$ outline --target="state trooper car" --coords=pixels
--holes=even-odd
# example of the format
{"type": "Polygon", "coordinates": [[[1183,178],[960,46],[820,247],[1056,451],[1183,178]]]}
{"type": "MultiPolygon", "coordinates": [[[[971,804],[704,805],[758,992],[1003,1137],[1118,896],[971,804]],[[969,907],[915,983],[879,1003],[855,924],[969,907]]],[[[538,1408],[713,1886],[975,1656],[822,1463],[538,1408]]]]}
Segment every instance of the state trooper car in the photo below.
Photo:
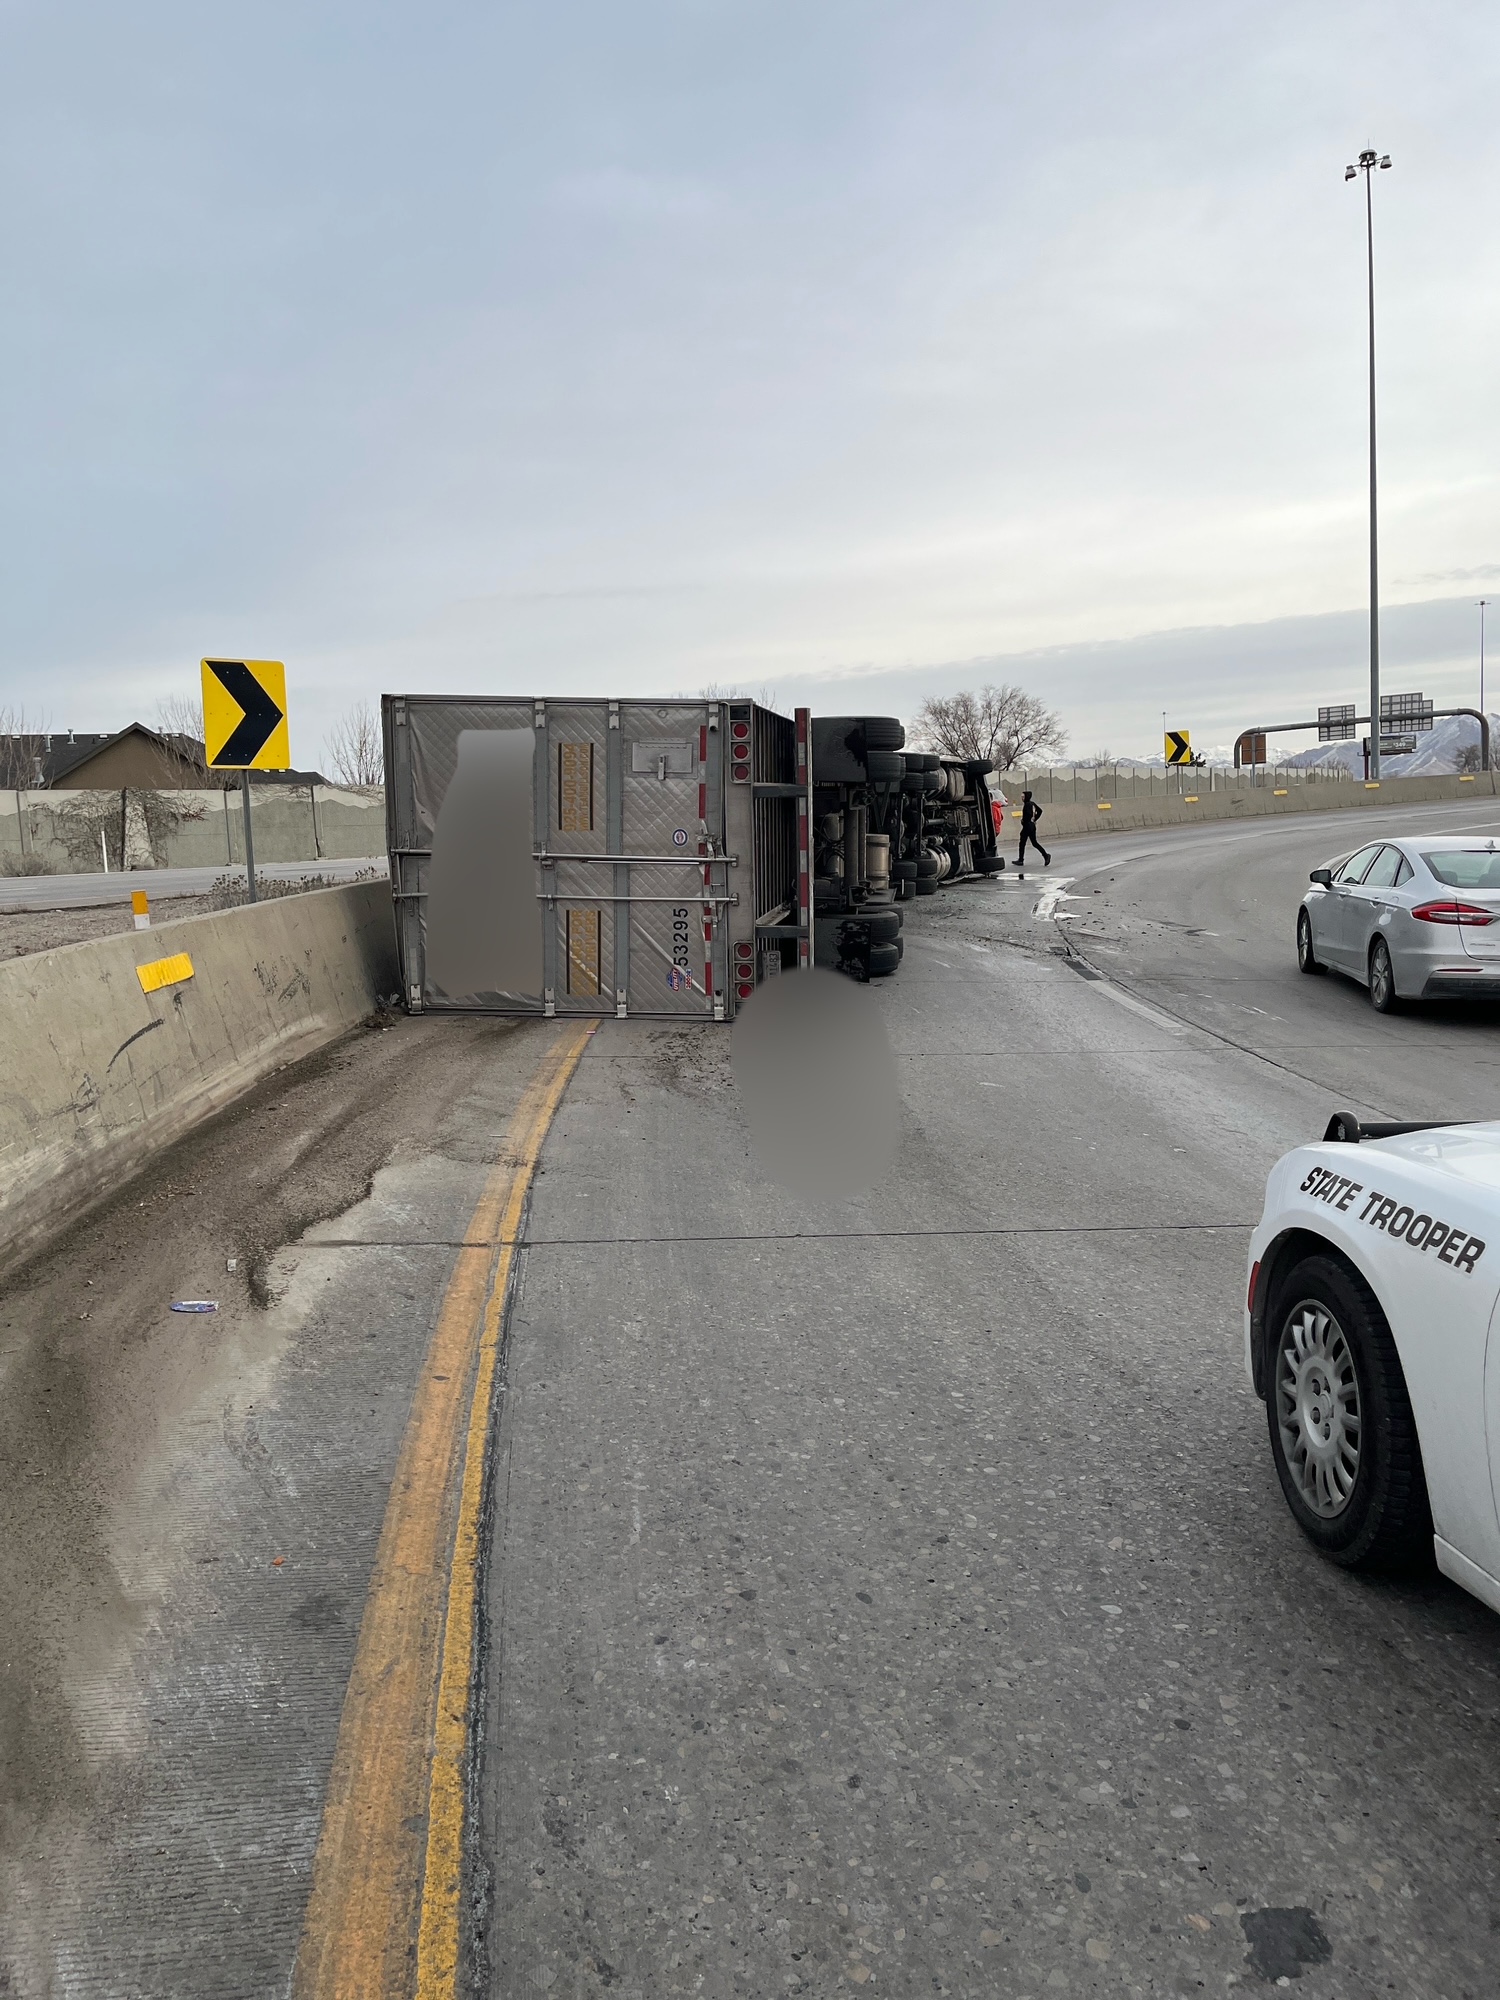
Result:
{"type": "Polygon", "coordinates": [[[1298,1148],[1281,1159],[1268,1178],[1263,1216],[1250,1242],[1245,1356],[1252,1385],[1266,1403],[1272,1456],[1288,1506],[1309,1541],[1336,1563],[1358,1570],[1399,1566],[1433,1553],[1442,1572],[1500,1611],[1500,1326],[1500,1123],[1368,1124],[1338,1112],[1320,1143],[1298,1148]]]}

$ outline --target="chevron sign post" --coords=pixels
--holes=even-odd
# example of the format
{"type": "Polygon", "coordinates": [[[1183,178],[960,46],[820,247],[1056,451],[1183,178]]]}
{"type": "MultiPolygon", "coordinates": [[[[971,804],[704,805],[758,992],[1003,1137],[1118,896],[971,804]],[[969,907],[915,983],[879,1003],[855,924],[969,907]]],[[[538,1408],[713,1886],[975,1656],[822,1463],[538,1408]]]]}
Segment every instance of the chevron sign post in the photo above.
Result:
{"type": "Polygon", "coordinates": [[[257,901],[254,866],[249,770],[289,770],[290,760],[284,664],[270,661],[202,660],[201,665],[206,764],[210,770],[238,770],[241,774],[248,900],[257,901]]]}

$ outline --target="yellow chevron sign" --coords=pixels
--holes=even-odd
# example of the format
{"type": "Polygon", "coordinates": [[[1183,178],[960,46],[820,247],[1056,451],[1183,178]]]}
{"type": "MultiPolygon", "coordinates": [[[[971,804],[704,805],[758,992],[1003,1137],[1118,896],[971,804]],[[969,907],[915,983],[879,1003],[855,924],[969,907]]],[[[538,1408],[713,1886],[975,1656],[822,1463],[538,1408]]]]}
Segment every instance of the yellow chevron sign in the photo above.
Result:
{"type": "Polygon", "coordinates": [[[1165,733],[1165,760],[1168,765],[1186,765],[1192,762],[1190,732],[1186,730],[1170,730],[1165,733]]]}

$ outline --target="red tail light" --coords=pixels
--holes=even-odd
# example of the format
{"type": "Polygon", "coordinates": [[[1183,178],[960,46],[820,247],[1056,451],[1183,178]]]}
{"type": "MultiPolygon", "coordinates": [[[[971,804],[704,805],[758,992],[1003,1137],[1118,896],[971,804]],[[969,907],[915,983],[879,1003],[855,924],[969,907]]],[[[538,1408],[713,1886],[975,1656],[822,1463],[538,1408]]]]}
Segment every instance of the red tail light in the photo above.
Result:
{"type": "Polygon", "coordinates": [[[1495,921],[1496,912],[1487,908],[1456,901],[1432,901],[1414,908],[1412,914],[1416,919],[1426,922],[1451,926],[1480,927],[1489,925],[1495,921]]]}

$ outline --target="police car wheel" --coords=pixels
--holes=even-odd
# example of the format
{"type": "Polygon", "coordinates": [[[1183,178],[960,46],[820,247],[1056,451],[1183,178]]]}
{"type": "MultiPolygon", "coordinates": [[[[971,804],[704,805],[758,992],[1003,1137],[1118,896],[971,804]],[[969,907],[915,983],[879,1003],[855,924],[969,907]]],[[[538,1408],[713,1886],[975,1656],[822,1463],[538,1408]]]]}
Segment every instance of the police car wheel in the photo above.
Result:
{"type": "Polygon", "coordinates": [[[1326,1557],[1350,1569],[1389,1569],[1431,1558],[1432,1528],[1416,1426],[1394,1342],[1375,1295],[1352,1269],[1334,1256],[1317,1255],[1300,1262],[1280,1284],[1268,1325],[1267,1409],[1272,1453],[1285,1498],[1301,1530],[1326,1557]]]}
{"type": "Polygon", "coordinates": [[[1312,935],[1310,917],[1304,908],[1299,912],[1296,930],[1297,954],[1299,970],[1306,975],[1322,974],[1326,969],[1316,958],[1312,935]]]}
{"type": "Polygon", "coordinates": [[[1384,940],[1377,937],[1371,948],[1369,960],[1369,998],[1376,1011],[1387,1014],[1399,1011],[1399,1000],[1396,992],[1393,969],[1388,948],[1384,940]]]}

